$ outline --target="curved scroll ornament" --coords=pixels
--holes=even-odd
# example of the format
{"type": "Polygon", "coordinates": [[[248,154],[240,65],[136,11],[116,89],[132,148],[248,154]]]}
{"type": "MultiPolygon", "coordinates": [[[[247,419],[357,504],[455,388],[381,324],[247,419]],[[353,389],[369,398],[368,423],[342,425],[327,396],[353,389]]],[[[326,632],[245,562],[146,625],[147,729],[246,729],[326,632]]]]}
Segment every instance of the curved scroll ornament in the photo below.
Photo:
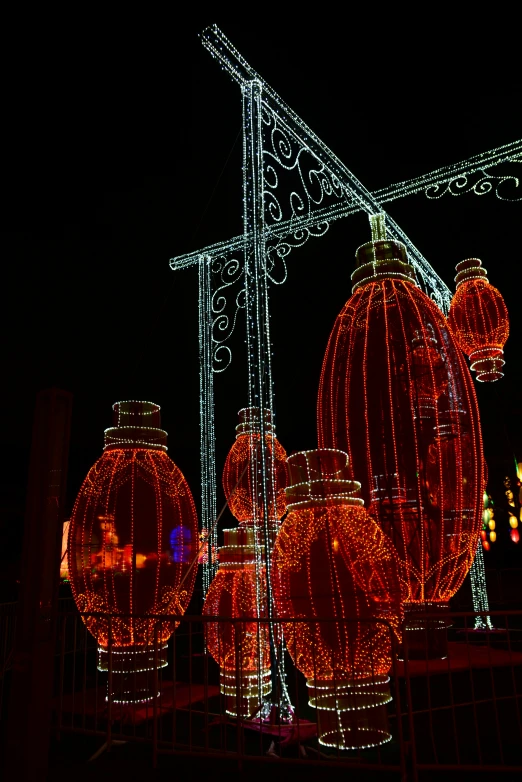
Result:
{"type": "Polygon", "coordinates": [[[442,183],[430,185],[425,188],[425,194],[427,198],[432,200],[440,198],[448,193],[453,196],[457,196],[471,192],[477,195],[483,195],[494,192],[497,198],[503,201],[514,202],[522,200],[522,196],[516,198],[506,197],[506,193],[509,192],[510,186],[504,183],[510,183],[512,188],[520,188],[520,179],[514,175],[493,176],[485,168],[470,174],[466,173],[457,176],[442,183]],[[474,174],[478,174],[478,178],[474,183],[471,178],[474,174]]]}
{"type": "MultiPolygon", "coordinates": [[[[265,222],[268,229],[283,221],[290,220],[298,221],[312,216],[315,211],[344,203],[351,205],[353,200],[337,177],[290,128],[270,106],[263,102],[262,119],[264,180],[264,210],[265,222]]],[[[301,244],[310,237],[303,234],[301,244]]]]}
{"type": "Polygon", "coordinates": [[[211,340],[212,370],[217,373],[226,370],[232,361],[232,353],[230,347],[226,344],[233,333],[236,325],[239,310],[245,308],[245,294],[243,282],[244,274],[244,263],[243,258],[229,257],[225,254],[212,259],[211,266],[211,273],[218,278],[218,284],[212,295],[211,302],[212,321],[211,328],[211,340]],[[227,311],[227,305],[231,302],[232,312],[227,311]]]}
{"type": "Polygon", "coordinates": [[[323,236],[328,230],[330,226],[328,221],[324,220],[315,224],[304,227],[282,237],[272,238],[266,241],[265,249],[266,261],[266,271],[268,279],[274,284],[283,284],[287,278],[287,271],[286,258],[293,249],[303,246],[307,242],[309,238],[323,236]]]}

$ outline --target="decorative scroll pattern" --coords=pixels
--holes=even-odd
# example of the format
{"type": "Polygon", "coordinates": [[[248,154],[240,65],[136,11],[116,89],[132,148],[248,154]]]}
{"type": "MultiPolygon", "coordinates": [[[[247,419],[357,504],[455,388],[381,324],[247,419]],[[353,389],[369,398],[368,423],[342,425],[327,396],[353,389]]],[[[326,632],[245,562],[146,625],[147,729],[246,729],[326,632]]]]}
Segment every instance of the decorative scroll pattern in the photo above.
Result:
{"type": "Polygon", "coordinates": [[[330,226],[329,222],[325,220],[319,223],[303,228],[297,230],[292,233],[281,238],[274,237],[268,240],[265,245],[266,267],[267,278],[274,284],[281,284],[285,282],[287,278],[287,271],[286,258],[293,249],[303,246],[307,242],[309,238],[323,236],[328,230],[330,226]]]}
{"type": "Polygon", "coordinates": [[[272,283],[280,284],[286,280],[287,272],[285,258],[294,248],[302,246],[313,236],[321,236],[329,229],[329,221],[323,220],[303,226],[303,220],[307,222],[320,210],[353,208],[354,200],[338,178],[312,151],[281,117],[268,102],[262,101],[263,175],[264,187],[263,191],[264,217],[268,240],[266,252],[267,274],[272,283]],[[284,235],[280,236],[277,228],[285,225],[284,235]]]}
{"type": "Polygon", "coordinates": [[[471,192],[477,195],[483,195],[494,192],[497,198],[503,201],[521,201],[522,197],[505,197],[510,189],[520,188],[520,179],[514,175],[510,175],[496,176],[483,169],[478,172],[473,172],[473,174],[479,174],[478,178],[474,183],[471,179],[471,174],[465,173],[444,182],[429,185],[425,190],[425,194],[428,199],[437,199],[447,194],[457,196],[471,192]],[[504,183],[511,183],[511,188],[507,185],[504,183]],[[502,186],[502,192],[499,191],[502,186]]]}
{"type": "Polygon", "coordinates": [[[211,259],[211,274],[217,284],[213,291],[211,298],[211,311],[212,317],[211,330],[212,344],[211,348],[212,358],[212,367],[214,372],[221,372],[228,368],[232,359],[232,351],[227,343],[234,331],[237,321],[239,310],[245,308],[244,269],[244,261],[241,256],[224,254],[211,259]]]}
{"type": "Polygon", "coordinates": [[[267,103],[263,100],[262,123],[264,179],[264,199],[265,221],[267,227],[285,220],[308,217],[319,208],[333,205],[343,201],[350,206],[352,201],[339,179],[310,149],[267,103]]]}

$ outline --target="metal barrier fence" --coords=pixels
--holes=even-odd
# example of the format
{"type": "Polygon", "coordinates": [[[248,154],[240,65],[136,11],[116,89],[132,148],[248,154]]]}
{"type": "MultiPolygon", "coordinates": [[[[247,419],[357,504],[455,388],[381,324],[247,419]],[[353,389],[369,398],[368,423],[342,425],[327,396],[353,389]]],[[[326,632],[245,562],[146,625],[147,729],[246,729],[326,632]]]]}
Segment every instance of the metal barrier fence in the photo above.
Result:
{"type": "MultiPolygon", "coordinates": [[[[107,617],[108,642],[101,652],[77,612],[63,612],[60,617],[58,652],[56,658],[55,729],[100,735],[109,747],[113,741],[145,741],[151,745],[153,767],[162,753],[212,756],[237,760],[239,765],[249,759],[299,762],[401,772],[403,778],[415,780],[422,770],[521,771],[522,721],[522,611],[490,612],[495,630],[474,631],[475,613],[468,612],[446,614],[447,653],[444,659],[425,659],[407,631],[400,646],[386,623],[378,622],[393,650],[389,684],[377,672],[379,659],[370,652],[363,668],[375,667],[370,682],[333,681],[330,693],[309,685],[286,653],[286,685],[295,714],[292,723],[278,718],[282,689],[278,687],[271,714],[265,707],[262,720],[254,713],[269,686],[266,671],[249,668],[245,660],[245,636],[256,636],[261,644],[265,630],[263,620],[245,621],[184,616],[168,643],[162,640],[165,617],[155,617],[154,639],[148,649],[122,655],[114,637],[113,624],[118,617],[107,617]],[[226,626],[235,626],[235,658],[231,672],[223,672],[205,649],[212,626],[220,625],[220,637],[226,637],[226,626]],[[355,748],[341,749],[318,742],[318,730],[327,736],[333,721],[358,737],[355,748]],[[361,713],[373,714],[375,731],[390,734],[390,741],[363,749],[361,713]]],[[[295,638],[300,620],[279,622],[287,638],[295,638]]],[[[316,646],[310,642],[311,664],[320,680],[320,662],[316,646]]],[[[440,621],[440,617],[425,615],[421,634],[431,634],[429,620],[440,621]]]]}
{"type": "MultiPolygon", "coordinates": [[[[308,685],[285,651],[286,685],[295,714],[291,722],[277,718],[282,705],[281,687],[263,670],[254,670],[245,663],[245,637],[259,644],[266,637],[264,621],[183,616],[169,641],[162,640],[166,617],[146,617],[155,625],[150,647],[122,657],[113,629],[121,617],[106,617],[108,642],[102,652],[82,621],[99,615],[80,615],[67,603],[61,604],[54,681],[53,726],[57,733],[75,732],[98,736],[106,748],[119,741],[146,742],[151,748],[151,765],[156,766],[160,753],[233,759],[240,765],[246,760],[286,762],[400,772],[403,779],[417,780],[419,772],[439,770],[522,772],[522,610],[488,612],[495,629],[476,632],[474,612],[453,612],[446,615],[443,630],[448,642],[445,659],[428,659],[419,654],[419,633],[404,632],[400,645],[386,622],[373,622],[392,651],[389,684],[379,674],[378,650],[369,650],[363,667],[372,682],[334,681],[326,693],[317,681],[308,685]],[[206,650],[212,628],[218,626],[222,639],[233,626],[236,632],[232,671],[222,671],[206,650]],[[357,736],[356,748],[344,749],[325,745],[324,737],[332,727],[337,730],[342,722],[346,733],[357,736]],[[372,715],[374,730],[389,741],[362,749],[365,713],[372,715]],[[276,692],[272,711],[265,707],[262,720],[255,711],[272,684],[276,692]],[[318,731],[323,734],[323,743],[318,743],[318,731]]],[[[16,613],[16,604],[4,604],[0,613],[0,706],[6,711],[4,684],[9,672],[16,613]]],[[[305,620],[279,622],[291,648],[296,628],[305,620]]],[[[315,678],[321,679],[317,647],[310,641],[309,654],[315,678]]],[[[430,620],[440,623],[440,617],[424,615],[421,635],[430,636],[430,620]]],[[[347,621],[345,633],[354,631],[347,621]]]]}

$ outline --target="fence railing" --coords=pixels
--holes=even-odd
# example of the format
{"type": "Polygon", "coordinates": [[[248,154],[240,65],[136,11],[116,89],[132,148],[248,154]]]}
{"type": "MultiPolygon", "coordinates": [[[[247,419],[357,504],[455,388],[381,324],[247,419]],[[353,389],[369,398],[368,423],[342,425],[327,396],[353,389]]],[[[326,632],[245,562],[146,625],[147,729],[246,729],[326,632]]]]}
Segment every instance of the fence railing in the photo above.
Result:
{"type": "MultiPolygon", "coordinates": [[[[475,612],[445,613],[443,632],[448,645],[444,658],[432,659],[422,653],[422,634],[428,649],[434,621],[440,626],[440,616],[423,615],[415,637],[403,628],[401,642],[385,621],[347,622],[280,620],[278,636],[286,638],[285,665],[285,686],[267,667],[262,647],[268,637],[265,621],[183,616],[171,638],[172,617],[127,617],[80,613],[69,608],[60,611],[54,678],[53,726],[56,731],[96,735],[109,746],[116,741],[146,742],[151,747],[151,766],[156,765],[160,754],[190,755],[259,762],[277,759],[282,762],[400,771],[404,779],[416,780],[419,770],[522,771],[522,610],[489,611],[495,630],[474,631],[475,612]],[[344,641],[352,656],[339,662],[330,679],[320,641],[333,633],[344,641]],[[119,644],[123,618],[127,628],[144,619],[154,628],[147,646],[123,647],[119,644]],[[84,623],[102,617],[106,623],[106,636],[100,646],[84,623]],[[301,667],[308,664],[308,682],[291,660],[301,654],[301,667]],[[221,668],[207,651],[217,639],[221,668]],[[389,653],[390,671],[383,676],[383,661],[389,653]],[[285,706],[287,694],[294,712],[290,720],[285,706]]],[[[0,622],[0,644],[8,645],[13,622],[8,623],[0,622]]]]}

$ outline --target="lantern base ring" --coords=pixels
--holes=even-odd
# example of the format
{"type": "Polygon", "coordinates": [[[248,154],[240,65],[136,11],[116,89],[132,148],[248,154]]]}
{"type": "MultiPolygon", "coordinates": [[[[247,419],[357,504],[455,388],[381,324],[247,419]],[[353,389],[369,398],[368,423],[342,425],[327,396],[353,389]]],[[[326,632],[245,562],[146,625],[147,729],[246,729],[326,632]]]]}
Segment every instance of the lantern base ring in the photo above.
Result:
{"type": "Polygon", "coordinates": [[[403,642],[399,651],[399,659],[405,659],[407,653],[408,659],[444,659],[448,656],[447,635],[447,630],[452,624],[446,615],[449,610],[449,604],[445,602],[435,602],[427,601],[418,603],[410,602],[404,602],[405,630],[403,637],[403,642]]]}
{"type": "Polygon", "coordinates": [[[389,677],[382,675],[369,676],[353,680],[327,680],[311,679],[307,680],[310,706],[317,709],[318,739],[321,745],[341,749],[360,749],[380,745],[392,739],[388,727],[386,705],[392,700],[389,685],[389,677]]]}
{"type": "Polygon", "coordinates": [[[138,705],[148,703],[160,694],[156,692],[156,671],[167,666],[167,651],[168,645],[164,643],[159,645],[156,651],[153,646],[132,646],[111,648],[110,655],[108,648],[98,647],[98,670],[109,673],[110,677],[108,684],[106,700],[116,704],[138,705]]]}
{"type": "Polygon", "coordinates": [[[231,716],[250,719],[256,716],[263,704],[263,698],[271,692],[271,673],[270,668],[263,668],[259,671],[255,670],[238,671],[234,669],[220,668],[220,692],[225,695],[225,711],[231,716]]]}

